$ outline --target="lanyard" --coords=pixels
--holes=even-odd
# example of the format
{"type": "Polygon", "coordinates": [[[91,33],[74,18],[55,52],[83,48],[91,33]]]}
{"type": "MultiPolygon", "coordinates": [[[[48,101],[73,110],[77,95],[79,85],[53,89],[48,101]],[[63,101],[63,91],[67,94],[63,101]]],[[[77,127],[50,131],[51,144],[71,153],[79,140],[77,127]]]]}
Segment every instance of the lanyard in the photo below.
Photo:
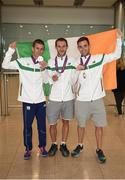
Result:
{"type": "Polygon", "coordinates": [[[90,54],[86,61],[84,64],[81,56],[80,59],[80,65],[83,65],[85,68],[86,69],[88,63],[91,57],[91,56],[90,54]]]}
{"type": "Polygon", "coordinates": [[[57,72],[59,73],[63,73],[65,69],[68,59],[68,57],[66,56],[62,67],[61,70],[59,70],[57,58],[57,55],[55,58],[55,67],[57,72]]]}
{"type": "Polygon", "coordinates": [[[39,63],[35,60],[38,60],[32,56],[31,57],[34,64],[35,64],[39,63]]]}

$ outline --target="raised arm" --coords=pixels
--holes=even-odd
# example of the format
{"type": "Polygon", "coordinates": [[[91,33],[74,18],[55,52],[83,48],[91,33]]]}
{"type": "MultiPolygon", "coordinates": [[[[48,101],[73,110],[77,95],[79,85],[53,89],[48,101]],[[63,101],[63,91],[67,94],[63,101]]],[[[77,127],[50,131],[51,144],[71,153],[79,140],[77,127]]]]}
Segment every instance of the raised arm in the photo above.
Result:
{"type": "Polygon", "coordinates": [[[116,47],[115,51],[113,53],[107,54],[104,55],[104,61],[103,59],[104,64],[111,62],[111,61],[119,59],[121,57],[122,47],[122,39],[121,41],[122,35],[122,33],[119,28],[117,31],[116,47]]]}
{"type": "Polygon", "coordinates": [[[17,70],[18,69],[18,65],[16,61],[17,60],[11,61],[12,57],[13,53],[14,54],[16,47],[16,42],[12,42],[9,46],[8,50],[5,55],[2,65],[2,68],[7,69],[12,69],[17,70]]]}

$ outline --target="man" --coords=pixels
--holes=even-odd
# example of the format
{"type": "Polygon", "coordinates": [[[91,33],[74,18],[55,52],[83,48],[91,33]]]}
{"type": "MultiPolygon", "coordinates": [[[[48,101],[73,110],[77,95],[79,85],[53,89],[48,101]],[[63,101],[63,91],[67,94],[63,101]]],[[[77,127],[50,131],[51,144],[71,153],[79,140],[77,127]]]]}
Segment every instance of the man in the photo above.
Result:
{"type": "Polygon", "coordinates": [[[45,148],[46,144],[46,105],[44,93],[43,88],[42,86],[44,82],[45,72],[41,71],[41,67],[43,71],[46,65],[46,64],[42,57],[39,55],[43,54],[44,50],[44,43],[41,39],[37,39],[33,42],[32,49],[32,56],[30,57],[22,58],[12,61],[11,60],[13,54],[14,54],[16,47],[16,42],[11,43],[6,54],[2,64],[2,68],[7,69],[14,69],[19,71],[20,83],[19,87],[18,100],[22,102],[23,110],[23,114],[24,128],[23,132],[24,138],[24,145],[26,149],[25,150],[24,159],[27,160],[31,158],[32,142],[32,124],[35,117],[36,117],[37,121],[38,133],[40,154],[45,157],[46,155],[47,157],[47,152],[45,148]]]}
{"type": "Polygon", "coordinates": [[[82,37],[78,39],[77,43],[79,52],[80,52],[81,56],[78,61],[78,64],[77,69],[79,72],[78,79],[77,77],[78,88],[77,97],[75,106],[75,110],[76,118],[78,121],[78,129],[77,127],[78,135],[78,144],[75,149],[71,152],[71,156],[74,157],[78,157],[83,149],[83,142],[84,138],[86,121],[90,118],[90,114],[95,124],[95,132],[97,147],[96,151],[98,158],[101,163],[103,163],[107,160],[102,149],[102,145],[103,127],[107,125],[106,117],[105,106],[104,108],[103,98],[105,95],[102,78],[103,77],[102,73],[103,67],[103,65],[114,60],[116,60],[120,58],[121,54],[121,31],[117,31],[117,38],[116,49],[113,53],[109,54],[99,55],[91,55],[90,52],[90,43],[88,38],[86,37],[82,37]]]}
{"type": "Polygon", "coordinates": [[[66,39],[62,38],[60,38],[56,40],[55,45],[57,52],[57,56],[53,59],[49,60],[48,67],[48,72],[51,82],[52,86],[48,104],[47,107],[47,111],[48,119],[50,126],[50,134],[52,142],[52,144],[48,152],[49,156],[54,156],[56,153],[58,149],[57,142],[57,121],[60,117],[62,120],[62,141],[60,146],[60,150],[62,154],[62,156],[67,157],[69,156],[69,151],[66,144],[67,139],[69,130],[69,121],[73,119],[73,114],[74,98],[74,94],[72,91],[72,83],[73,85],[72,79],[72,75],[74,70],[73,68],[73,64],[74,60],[73,59],[68,57],[66,53],[68,48],[68,44],[66,39]]]}

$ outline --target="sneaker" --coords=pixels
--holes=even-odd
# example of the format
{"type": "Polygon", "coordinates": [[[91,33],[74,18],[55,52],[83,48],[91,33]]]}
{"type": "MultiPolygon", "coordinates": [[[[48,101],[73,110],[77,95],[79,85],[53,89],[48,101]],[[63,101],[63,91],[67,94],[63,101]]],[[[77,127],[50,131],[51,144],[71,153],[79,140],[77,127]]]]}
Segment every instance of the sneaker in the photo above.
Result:
{"type": "Polygon", "coordinates": [[[56,152],[57,152],[58,148],[57,144],[52,144],[48,152],[48,155],[51,156],[55,156],[56,152]]]}
{"type": "Polygon", "coordinates": [[[80,154],[83,150],[83,146],[77,145],[75,149],[71,152],[71,156],[74,157],[79,157],[80,154]]]}
{"type": "Polygon", "coordinates": [[[41,156],[46,157],[48,156],[48,152],[46,151],[45,147],[40,147],[40,152],[41,156]]]}
{"type": "Polygon", "coordinates": [[[99,162],[101,163],[105,163],[106,159],[106,158],[102,150],[100,149],[95,151],[97,152],[96,153],[98,157],[99,162]]]}
{"type": "Polygon", "coordinates": [[[30,150],[26,150],[24,154],[24,160],[29,160],[31,157],[31,151],[30,150]]]}
{"type": "Polygon", "coordinates": [[[62,154],[62,156],[67,157],[68,157],[70,153],[68,149],[67,148],[66,144],[61,144],[60,146],[60,150],[62,154]]]}

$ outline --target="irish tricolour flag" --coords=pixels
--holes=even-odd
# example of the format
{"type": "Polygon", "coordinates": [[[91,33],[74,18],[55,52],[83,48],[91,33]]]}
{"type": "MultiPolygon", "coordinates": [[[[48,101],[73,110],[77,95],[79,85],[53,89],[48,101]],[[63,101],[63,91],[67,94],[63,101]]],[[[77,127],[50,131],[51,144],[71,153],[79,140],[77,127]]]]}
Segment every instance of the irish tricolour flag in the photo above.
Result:
{"type": "MultiPolygon", "coordinates": [[[[107,31],[90,35],[86,36],[89,38],[91,46],[91,54],[105,54],[110,53],[114,51],[116,46],[116,29],[108,31],[107,31]]],[[[104,66],[104,71],[103,75],[104,81],[104,85],[106,90],[110,90],[116,88],[117,84],[116,83],[116,61],[112,61],[114,62],[109,63],[104,66]]],[[[51,39],[45,42],[45,51],[43,55],[45,61],[49,62],[49,59],[56,56],[55,41],[54,39],[51,39]]],[[[17,44],[17,52],[19,57],[26,57],[31,56],[31,51],[32,43],[30,42],[20,42],[18,43],[17,44]]],[[[79,37],[70,37],[72,38],[67,38],[69,47],[68,50],[67,54],[72,57],[77,58],[79,55],[79,53],[77,49],[77,43],[76,43],[79,37]]]]}

